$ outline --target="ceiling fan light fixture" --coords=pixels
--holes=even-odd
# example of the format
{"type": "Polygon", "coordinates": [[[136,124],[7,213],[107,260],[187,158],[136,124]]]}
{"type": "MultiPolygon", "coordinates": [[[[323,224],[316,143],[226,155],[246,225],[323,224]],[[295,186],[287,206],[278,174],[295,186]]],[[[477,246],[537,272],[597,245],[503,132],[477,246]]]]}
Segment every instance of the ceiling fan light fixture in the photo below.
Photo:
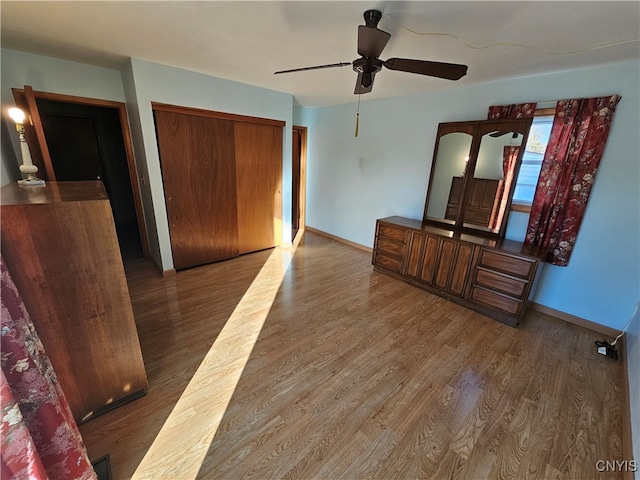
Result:
{"type": "Polygon", "coordinates": [[[382,61],[376,58],[368,58],[365,57],[357,59],[353,62],[353,70],[359,73],[377,73],[382,69],[383,63],[382,61]]]}
{"type": "Polygon", "coordinates": [[[372,84],[372,76],[371,72],[363,72],[362,75],[361,87],[367,88],[371,86],[372,84]]]}

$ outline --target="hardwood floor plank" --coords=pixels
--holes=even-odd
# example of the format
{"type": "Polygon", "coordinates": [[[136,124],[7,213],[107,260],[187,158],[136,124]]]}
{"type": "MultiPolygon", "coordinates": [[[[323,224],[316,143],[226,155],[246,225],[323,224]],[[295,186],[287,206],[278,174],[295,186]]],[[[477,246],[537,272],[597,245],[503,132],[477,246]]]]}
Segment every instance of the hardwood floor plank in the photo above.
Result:
{"type": "Polygon", "coordinates": [[[515,329],[372,270],[370,254],[319,235],[306,232],[295,249],[278,248],[184,271],[165,278],[144,260],[126,263],[127,276],[149,381],[148,395],[79,426],[92,459],[110,453],[114,480],[137,478],[181,480],[289,478],[293,479],[388,478],[463,479],[618,479],[617,472],[603,474],[595,470],[596,460],[621,460],[621,364],[596,354],[592,343],[599,335],[532,310],[515,329]]]}

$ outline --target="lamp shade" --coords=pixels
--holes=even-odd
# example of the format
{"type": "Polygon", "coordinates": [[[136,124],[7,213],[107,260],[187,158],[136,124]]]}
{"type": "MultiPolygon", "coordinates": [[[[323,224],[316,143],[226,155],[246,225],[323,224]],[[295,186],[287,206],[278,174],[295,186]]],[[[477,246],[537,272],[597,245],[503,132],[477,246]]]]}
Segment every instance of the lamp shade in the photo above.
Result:
{"type": "Polygon", "coordinates": [[[9,116],[13,119],[14,122],[18,124],[22,124],[23,123],[25,118],[25,114],[21,109],[17,108],[10,108],[8,111],[9,116]]]}

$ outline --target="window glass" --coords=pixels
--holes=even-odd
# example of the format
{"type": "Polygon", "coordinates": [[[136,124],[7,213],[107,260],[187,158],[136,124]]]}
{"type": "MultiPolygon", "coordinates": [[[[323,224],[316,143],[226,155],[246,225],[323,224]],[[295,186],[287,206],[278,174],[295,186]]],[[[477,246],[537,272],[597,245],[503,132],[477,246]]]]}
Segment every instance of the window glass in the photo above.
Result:
{"type": "Polygon", "coordinates": [[[538,179],[540,173],[542,160],[544,156],[553,122],[553,115],[535,116],[531,127],[521,166],[517,180],[512,202],[519,204],[526,204],[530,205],[532,202],[538,179]]]}

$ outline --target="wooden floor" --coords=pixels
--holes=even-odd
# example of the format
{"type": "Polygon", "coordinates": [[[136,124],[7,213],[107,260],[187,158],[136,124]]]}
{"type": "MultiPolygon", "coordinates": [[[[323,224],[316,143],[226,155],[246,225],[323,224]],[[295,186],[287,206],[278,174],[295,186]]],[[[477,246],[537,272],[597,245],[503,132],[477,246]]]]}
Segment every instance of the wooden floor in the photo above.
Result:
{"type": "Polygon", "coordinates": [[[307,232],[296,249],[279,248],[181,272],[163,279],[154,266],[141,259],[127,264],[127,274],[149,380],[148,395],[79,426],[92,460],[109,453],[114,479],[265,479],[269,478],[380,479],[584,479],[623,478],[617,473],[600,473],[595,469],[597,460],[621,460],[621,364],[595,353],[593,342],[603,336],[531,310],[518,328],[512,328],[372,270],[368,253],[307,232]]]}

